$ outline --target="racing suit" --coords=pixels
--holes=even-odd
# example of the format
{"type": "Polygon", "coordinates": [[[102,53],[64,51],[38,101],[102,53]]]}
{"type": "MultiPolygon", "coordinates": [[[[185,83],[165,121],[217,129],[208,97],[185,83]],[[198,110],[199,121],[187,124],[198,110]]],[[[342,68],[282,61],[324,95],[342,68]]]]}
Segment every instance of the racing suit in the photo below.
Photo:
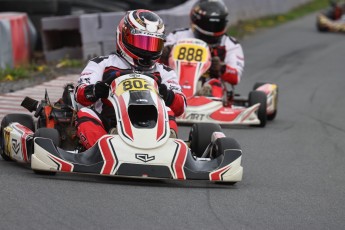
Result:
{"type": "MultiPolygon", "coordinates": [[[[212,58],[212,64],[209,71],[210,77],[211,79],[207,82],[212,88],[212,95],[216,97],[221,97],[222,95],[221,79],[231,84],[232,85],[236,85],[240,82],[244,67],[244,56],[243,52],[242,47],[239,42],[235,39],[224,34],[221,38],[220,43],[214,46],[209,45],[212,58]],[[221,66],[220,62],[225,64],[221,66]]],[[[165,48],[170,47],[178,41],[182,39],[191,38],[195,38],[195,37],[191,29],[186,28],[184,29],[176,30],[168,35],[165,44],[165,48]]],[[[168,58],[166,53],[170,53],[170,49],[168,48],[161,60],[162,63],[167,63],[168,58]]]]}
{"type": "MultiPolygon", "coordinates": [[[[103,56],[92,58],[82,72],[75,90],[75,99],[80,105],[85,106],[78,111],[76,123],[78,136],[82,145],[87,149],[93,146],[101,136],[105,135],[110,128],[116,126],[115,114],[114,110],[110,103],[104,98],[99,98],[95,97],[95,86],[98,82],[107,80],[109,78],[115,78],[134,71],[134,70],[130,64],[117,54],[113,54],[108,56],[103,56]],[[93,105],[93,108],[87,107],[93,105]]],[[[169,116],[169,120],[170,128],[174,130],[177,135],[177,125],[174,117],[181,115],[184,111],[186,105],[185,98],[181,91],[175,72],[168,67],[162,64],[156,63],[150,72],[151,76],[155,76],[158,85],[166,85],[163,87],[171,93],[170,101],[166,103],[169,116]]]]}

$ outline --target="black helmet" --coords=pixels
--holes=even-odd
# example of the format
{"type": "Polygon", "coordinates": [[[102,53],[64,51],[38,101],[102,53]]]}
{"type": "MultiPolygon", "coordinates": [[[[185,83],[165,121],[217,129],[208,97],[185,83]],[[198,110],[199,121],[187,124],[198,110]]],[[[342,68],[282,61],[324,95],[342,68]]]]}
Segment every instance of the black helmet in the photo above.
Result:
{"type": "Polygon", "coordinates": [[[211,45],[219,43],[221,37],[225,32],[227,25],[228,20],[227,19],[228,14],[228,10],[226,6],[222,0],[200,0],[196,2],[192,8],[190,15],[193,33],[194,33],[195,37],[200,39],[206,42],[211,45]]]}

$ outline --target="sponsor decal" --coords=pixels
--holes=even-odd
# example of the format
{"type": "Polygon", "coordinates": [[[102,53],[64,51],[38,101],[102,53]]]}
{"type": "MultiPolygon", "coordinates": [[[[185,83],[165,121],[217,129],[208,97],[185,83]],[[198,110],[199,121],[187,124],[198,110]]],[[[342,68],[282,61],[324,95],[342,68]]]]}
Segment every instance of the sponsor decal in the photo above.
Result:
{"type": "Polygon", "coordinates": [[[10,154],[11,145],[9,144],[11,143],[10,140],[10,135],[11,137],[10,133],[13,129],[11,127],[8,127],[4,128],[4,141],[5,147],[4,145],[5,151],[8,154],[10,154]]]}
{"type": "Polygon", "coordinates": [[[81,78],[78,80],[78,84],[84,83],[89,84],[91,83],[90,78],[88,77],[83,78],[85,77],[81,78]]]}
{"type": "Polygon", "coordinates": [[[206,115],[207,114],[201,114],[192,113],[188,114],[185,118],[191,120],[196,120],[200,121],[203,120],[206,115]]]}
{"type": "Polygon", "coordinates": [[[15,153],[18,154],[20,149],[20,143],[18,143],[17,139],[12,139],[11,143],[12,141],[12,148],[15,153]]]}
{"type": "Polygon", "coordinates": [[[147,154],[136,153],[135,156],[135,158],[142,161],[146,163],[147,162],[154,160],[155,160],[155,156],[150,156],[147,154]]]}
{"type": "Polygon", "coordinates": [[[171,90],[176,91],[180,91],[180,88],[175,86],[170,85],[169,88],[171,90]]]}
{"type": "Polygon", "coordinates": [[[147,103],[149,101],[145,99],[137,99],[136,102],[143,102],[147,103]]]}
{"type": "Polygon", "coordinates": [[[224,108],[224,110],[222,110],[221,109],[220,114],[234,114],[236,113],[232,110],[228,108],[224,108]]]}

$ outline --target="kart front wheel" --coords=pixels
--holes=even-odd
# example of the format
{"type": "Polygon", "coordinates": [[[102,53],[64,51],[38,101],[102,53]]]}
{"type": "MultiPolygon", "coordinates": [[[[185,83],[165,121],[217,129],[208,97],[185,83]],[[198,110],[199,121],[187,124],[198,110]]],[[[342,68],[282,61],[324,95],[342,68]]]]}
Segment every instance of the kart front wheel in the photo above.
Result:
{"type": "Polygon", "coordinates": [[[4,153],[5,140],[4,139],[4,131],[3,129],[9,125],[11,124],[9,123],[17,122],[22,125],[28,128],[33,131],[35,130],[35,126],[34,121],[31,115],[25,114],[7,114],[3,119],[1,123],[0,134],[0,148],[1,148],[0,152],[3,159],[7,161],[11,161],[12,159],[4,153]]]}
{"type": "Polygon", "coordinates": [[[259,121],[260,119],[260,124],[258,125],[254,125],[252,126],[265,127],[267,120],[267,96],[264,92],[260,91],[251,91],[249,94],[249,99],[248,97],[249,105],[249,106],[256,105],[254,104],[260,103],[259,109],[256,111],[259,121]]]}
{"type": "MultiPolygon", "coordinates": [[[[211,153],[213,158],[216,158],[224,154],[226,150],[241,150],[241,148],[239,144],[235,139],[227,137],[223,138],[218,138],[215,142],[212,153],[211,153]]],[[[218,181],[214,183],[225,185],[233,185],[237,183],[238,182],[233,182],[225,181],[227,182],[222,181],[218,181]]]]}
{"type": "MultiPolygon", "coordinates": [[[[61,145],[60,144],[60,137],[59,133],[56,129],[50,128],[41,128],[37,129],[34,135],[34,137],[38,137],[47,138],[51,140],[52,140],[53,144],[57,146],[61,145]]],[[[57,173],[55,172],[47,171],[43,171],[35,169],[36,170],[33,170],[35,174],[44,175],[54,175],[57,173]]]]}
{"type": "Polygon", "coordinates": [[[223,154],[224,154],[225,150],[234,149],[238,150],[237,149],[241,150],[241,148],[238,142],[233,138],[227,137],[223,137],[225,138],[219,138],[215,141],[212,153],[212,158],[216,158],[223,154]]]}
{"type": "Polygon", "coordinates": [[[202,156],[207,147],[210,143],[213,132],[221,132],[221,128],[219,124],[209,123],[197,123],[193,125],[191,130],[189,134],[189,139],[191,152],[194,153],[195,156],[200,157],[202,156]]]}
{"type": "Polygon", "coordinates": [[[34,137],[38,137],[47,138],[52,140],[54,145],[59,146],[60,146],[60,136],[59,131],[53,128],[40,128],[38,129],[37,129],[34,135],[34,137]]]}
{"type": "MultiPolygon", "coordinates": [[[[267,114],[267,120],[271,121],[274,120],[277,114],[278,98],[279,89],[277,85],[277,93],[275,99],[274,99],[276,104],[275,105],[275,109],[273,113],[271,114],[267,114]]],[[[253,89],[254,90],[256,90],[260,87],[265,84],[270,84],[272,83],[262,82],[258,82],[254,84],[253,89]]]]}

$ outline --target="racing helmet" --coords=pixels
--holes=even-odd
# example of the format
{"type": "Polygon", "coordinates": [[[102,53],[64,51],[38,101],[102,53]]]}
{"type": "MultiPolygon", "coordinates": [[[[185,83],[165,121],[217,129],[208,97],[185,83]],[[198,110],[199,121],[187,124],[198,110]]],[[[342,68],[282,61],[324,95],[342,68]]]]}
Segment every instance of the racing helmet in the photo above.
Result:
{"type": "Polygon", "coordinates": [[[195,37],[204,41],[210,45],[215,45],[219,43],[223,34],[225,34],[228,21],[227,17],[228,15],[228,10],[226,6],[222,0],[198,0],[194,5],[190,13],[191,27],[193,31],[195,37]]]}
{"type": "Polygon", "coordinates": [[[139,10],[128,11],[118,25],[116,33],[117,40],[116,42],[117,52],[131,64],[135,68],[146,68],[151,69],[161,56],[165,40],[165,34],[164,32],[165,28],[162,19],[155,13],[151,11],[142,9],[137,9],[139,10]]]}

